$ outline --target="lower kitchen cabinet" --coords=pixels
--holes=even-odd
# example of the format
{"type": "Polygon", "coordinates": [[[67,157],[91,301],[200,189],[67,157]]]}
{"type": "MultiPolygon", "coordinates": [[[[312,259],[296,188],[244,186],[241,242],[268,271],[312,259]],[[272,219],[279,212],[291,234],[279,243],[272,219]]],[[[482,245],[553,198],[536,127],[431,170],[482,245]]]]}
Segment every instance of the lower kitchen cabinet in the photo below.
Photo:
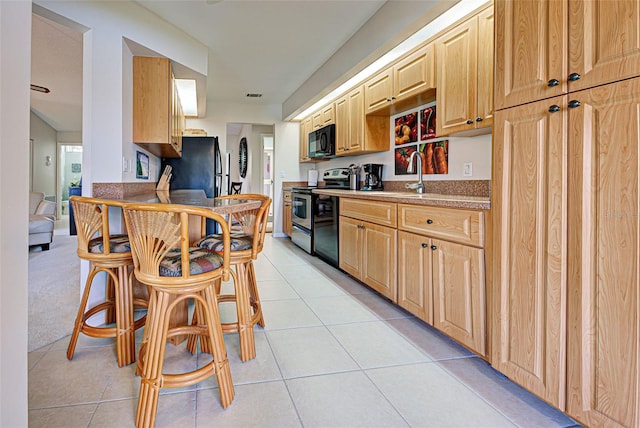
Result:
{"type": "Polygon", "coordinates": [[[568,240],[567,406],[567,413],[585,425],[595,427],[640,427],[640,264],[639,260],[640,238],[639,192],[640,182],[640,77],[571,94],[570,99],[581,104],[569,110],[569,161],[568,240]]]}
{"type": "Polygon", "coordinates": [[[486,342],[484,249],[436,239],[400,230],[398,234],[398,304],[421,319],[440,330],[475,352],[482,356],[486,356],[486,342]]]}
{"type": "Polygon", "coordinates": [[[492,166],[494,165],[492,184],[493,250],[492,331],[492,365],[512,380],[560,409],[564,411],[565,399],[567,258],[566,245],[567,221],[567,106],[566,100],[563,96],[495,112],[492,166]]]}
{"type": "Polygon", "coordinates": [[[433,253],[432,265],[433,269],[432,278],[433,282],[434,322],[435,327],[466,346],[480,355],[485,356],[485,313],[484,250],[446,241],[432,240],[430,248],[433,253]]]}
{"type": "Polygon", "coordinates": [[[291,236],[292,232],[292,208],[291,191],[283,191],[283,220],[282,227],[283,231],[286,235],[291,236]]]}
{"type": "Polygon", "coordinates": [[[491,291],[494,311],[492,365],[512,380],[559,408],[585,426],[598,427],[640,427],[640,214],[640,120],[640,78],[634,78],[542,101],[497,111],[494,131],[492,201],[495,262],[492,267],[495,288],[491,291]]]}
{"type": "Polygon", "coordinates": [[[347,215],[340,215],[339,236],[339,266],[343,270],[394,302],[397,302],[397,276],[396,265],[397,243],[396,216],[396,204],[344,198],[340,198],[340,212],[347,215]],[[377,224],[373,221],[385,224],[377,224]]]}
{"type": "Polygon", "coordinates": [[[340,240],[340,268],[369,286],[392,301],[397,302],[396,275],[396,256],[397,234],[396,229],[342,216],[340,216],[340,228],[339,232],[340,240]]]}

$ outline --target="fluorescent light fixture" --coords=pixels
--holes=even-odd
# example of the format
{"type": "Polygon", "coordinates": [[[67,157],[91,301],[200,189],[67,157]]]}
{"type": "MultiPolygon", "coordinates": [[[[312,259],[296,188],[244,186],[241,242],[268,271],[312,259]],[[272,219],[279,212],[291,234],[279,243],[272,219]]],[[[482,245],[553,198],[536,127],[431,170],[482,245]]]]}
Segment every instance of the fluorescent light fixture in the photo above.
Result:
{"type": "Polygon", "coordinates": [[[198,117],[197,105],[196,86],[196,81],[193,79],[175,79],[176,85],[178,92],[184,115],[188,117],[198,117]]]}
{"type": "Polygon", "coordinates": [[[293,120],[301,120],[308,116],[353,87],[376,73],[417,46],[421,44],[446,28],[453,23],[474,11],[487,4],[487,0],[463,0],[458,3],[408,38],[357,74],[308,108],[294,117],[293,120]]]}

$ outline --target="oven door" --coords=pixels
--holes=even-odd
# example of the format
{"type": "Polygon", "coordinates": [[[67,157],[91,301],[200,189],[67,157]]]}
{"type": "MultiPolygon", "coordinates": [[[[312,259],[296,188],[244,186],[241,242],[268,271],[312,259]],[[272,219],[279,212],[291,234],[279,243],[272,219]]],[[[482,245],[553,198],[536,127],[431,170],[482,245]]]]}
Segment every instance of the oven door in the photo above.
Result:
{"type": "Polygon", "coordinates": [[[311,194],[298,193],[294,191],[292,193],[292,223],[310,231],[312,227],[312,199],[311,194]]]}

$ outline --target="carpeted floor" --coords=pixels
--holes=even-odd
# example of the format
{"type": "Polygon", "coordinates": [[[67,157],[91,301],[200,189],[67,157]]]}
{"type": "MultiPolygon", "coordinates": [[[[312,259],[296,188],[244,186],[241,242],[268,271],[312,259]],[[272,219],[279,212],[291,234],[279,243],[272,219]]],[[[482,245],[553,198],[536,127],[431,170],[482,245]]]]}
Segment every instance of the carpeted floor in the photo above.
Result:
{"type": "Polygon", "coordinates": [[[71,333],[80,297],[80,261],[76,254],[77,244],[76,236],[69,236],[67,228],[65,235],[64,225],[60,230],[57,223],[53,241],[48,251],[41,251],[40,247],[31,247],[29,254],[29,271],[28,350],[33,351],[53,342],[71,333]]]}

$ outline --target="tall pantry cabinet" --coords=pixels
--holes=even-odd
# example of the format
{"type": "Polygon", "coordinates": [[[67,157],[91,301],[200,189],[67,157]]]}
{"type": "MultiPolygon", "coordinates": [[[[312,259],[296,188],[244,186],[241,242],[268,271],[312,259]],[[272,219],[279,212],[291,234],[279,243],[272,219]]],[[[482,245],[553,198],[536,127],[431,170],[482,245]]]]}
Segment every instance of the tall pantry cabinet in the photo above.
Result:
{"type": "Polygon", "coordinates": [[[506,375],[587,426],[640,426],[640,273],[640,198],[640,2],[636,0],[509,1],[495,0],[496,79],[493,160],[493,302],[493,365],[506,375]]]}

